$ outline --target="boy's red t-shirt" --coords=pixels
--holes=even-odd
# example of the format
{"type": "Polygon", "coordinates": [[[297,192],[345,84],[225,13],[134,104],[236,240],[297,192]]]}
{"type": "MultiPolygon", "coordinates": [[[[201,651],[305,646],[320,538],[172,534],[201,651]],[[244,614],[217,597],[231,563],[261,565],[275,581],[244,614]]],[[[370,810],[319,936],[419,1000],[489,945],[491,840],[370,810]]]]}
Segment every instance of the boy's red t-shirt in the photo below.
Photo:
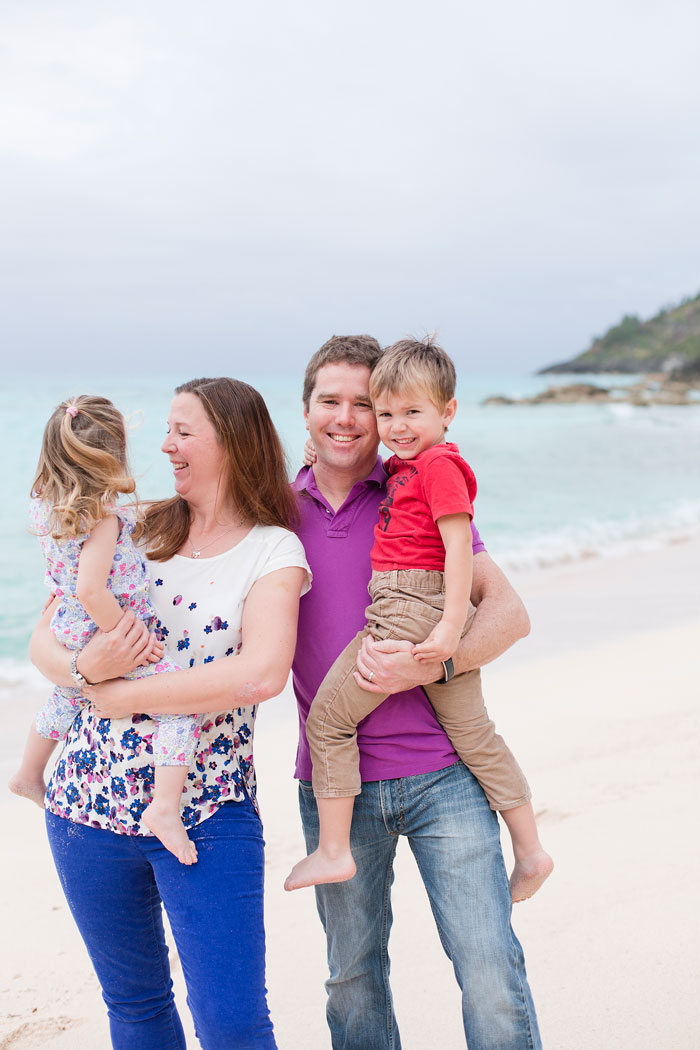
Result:
{"type": "Polygon", "coordinates": [[[371,553],[372,569],[379,572],[413,568],[444,571],[445,551],[436,521],[442,516],[464,513],[473,518],[473,502],[477,489],[475,476],[454,443],[443,443],[426,450],[413,459],[404,461],[393,455],[385,465],[388,472],[387,493],[379,508],[379,521],[375,528],[375,540],[371,553]]]}

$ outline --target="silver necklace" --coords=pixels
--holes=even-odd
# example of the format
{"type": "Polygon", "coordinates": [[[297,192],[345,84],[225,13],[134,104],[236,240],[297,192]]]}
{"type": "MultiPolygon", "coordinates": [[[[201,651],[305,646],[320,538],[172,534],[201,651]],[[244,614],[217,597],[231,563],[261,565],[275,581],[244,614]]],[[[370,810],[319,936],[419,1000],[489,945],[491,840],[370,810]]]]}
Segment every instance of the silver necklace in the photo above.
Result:
{"type": "Polygon", "coordinates": [[[243,523],[242,521],[225,530],[206,544],[192,549],[191,554],[191,559],[198,559],[203,551],[212,545],[218,540],[228,533],[241,526],[243,523]]]}

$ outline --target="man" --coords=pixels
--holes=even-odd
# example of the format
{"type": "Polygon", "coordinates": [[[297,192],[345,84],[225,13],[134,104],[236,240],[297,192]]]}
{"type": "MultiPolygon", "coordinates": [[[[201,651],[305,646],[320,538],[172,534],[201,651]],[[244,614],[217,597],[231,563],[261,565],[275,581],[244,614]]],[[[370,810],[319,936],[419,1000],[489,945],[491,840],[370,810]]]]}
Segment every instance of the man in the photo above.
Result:
{"type": "MultiPolygon", "coordinates": [[[[415,662],[408,642],[367,643],[357,664],[365,689],[394,693],[357,728],[363,791],[355,799],[351,843],[358,873],[350,881],[316,886],[317,906],[327,936],[329,964],[327,1016],[334,1050],[401,1050],[391,996],[387,947],[391,923],[390,886],[398,835],[406,835],[416,857],[444,945],[462,991],[464,1027],[470,1050],[538,1050],[541,1044],[521,948],[510,926],[511,896],[500,847],[497,819],[476,780],[459,760],[419,686],[453,674],[449,664],[415,662]]],[[[378,435],[369,395],[369,374],[382,352],[377,341],[368,336],[331,338],[309,361],[304,382],[304,417],[318,457],[313,468],[302,468],[295,482],[301,519],[298,531],[314,575],[313,589],[301,601],[297,649],[293,669],[300,719],[297,765],[302,821],[308,851],[317,847],[318,825],[304,725],[315,692],[337,655],[364,624],[373,532],[387,477],[377,453],[378,435]]],[[[477,605],[477,616],[454,657],[454,670],[464,672],[493,660],[529,630],[527,616],[518,597],[486,553],[475,529],[472,602],[477,605]]]]}

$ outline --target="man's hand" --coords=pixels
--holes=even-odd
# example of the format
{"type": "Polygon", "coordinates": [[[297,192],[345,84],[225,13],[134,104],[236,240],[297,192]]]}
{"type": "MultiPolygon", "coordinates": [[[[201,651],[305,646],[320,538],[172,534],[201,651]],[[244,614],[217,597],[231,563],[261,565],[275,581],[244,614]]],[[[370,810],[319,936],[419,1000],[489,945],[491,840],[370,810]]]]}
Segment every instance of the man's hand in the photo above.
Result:
{"type": "Polygon", "coordinates": [[[97,632],[80,654],[78,661],[78,669],[89,682],[99,682],[120,677],[139,666],[149,662],[158,662],[162,653],[162,645],[149,632],[144,622],[137,617],[131,610],[127,610],[115,629],[107,633],[97,632]],[[155,654],[160,646],[160,656],[155,654]]]}
{"type": "Polygon", "coordinates": [[[125,681],[120,678],[90,687],[85,691],[99,717],[115,719],[126,717],[133,713],[133,706],[129,699],[131,683],[125,681]]]}
{"type": "Polygon", "coordinates": [[[441,661],[417,661],[412,654],[413,643],[403,640],[373,641],[369,638],[365,638],[357,658],[358,672],[355,672],[355,680],[366,691],[378,694],[391,694],[438,681],[445,674],[441,661]]]}
{"type": "MultiPolygon", "coordinates": [[[[453,656],[455,673],[460,674],[482,666],[497,658],[518,640],[529,634],[530,624],[524,605],[504,575],[485,551],[474,556],[471,602],[478,608],[469,630],[461,640],[453,656]]],[[[359,673],[355,672],[355,679],[362,688],[369,692],[386,695],[439,681],[445,676],[442,661],[419,662],[412,655],[413,645],[407,641],[374,642],[370,639],[365,639],[357,660],[359,673]]]]}

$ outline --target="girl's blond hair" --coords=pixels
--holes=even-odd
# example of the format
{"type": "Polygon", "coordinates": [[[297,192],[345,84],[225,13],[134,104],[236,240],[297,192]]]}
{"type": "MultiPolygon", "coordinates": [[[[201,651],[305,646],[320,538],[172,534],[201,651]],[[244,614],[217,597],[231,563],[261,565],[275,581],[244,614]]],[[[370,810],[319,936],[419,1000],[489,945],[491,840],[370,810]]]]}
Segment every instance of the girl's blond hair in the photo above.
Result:
{"type": "Polygon", "coordinates": [[[48,502],[52,508],[50,521],[51,533],[54,538],[74,538],[88,531],[109,513],[120,493],[133,493],[136,485],[128,467],[126,449],[126,430],[123,416],[107,398],[89,395],[80,395],[62,402],[54,411],[45,428],[37,471],[32,487],[32,495],[48,502]]]}

